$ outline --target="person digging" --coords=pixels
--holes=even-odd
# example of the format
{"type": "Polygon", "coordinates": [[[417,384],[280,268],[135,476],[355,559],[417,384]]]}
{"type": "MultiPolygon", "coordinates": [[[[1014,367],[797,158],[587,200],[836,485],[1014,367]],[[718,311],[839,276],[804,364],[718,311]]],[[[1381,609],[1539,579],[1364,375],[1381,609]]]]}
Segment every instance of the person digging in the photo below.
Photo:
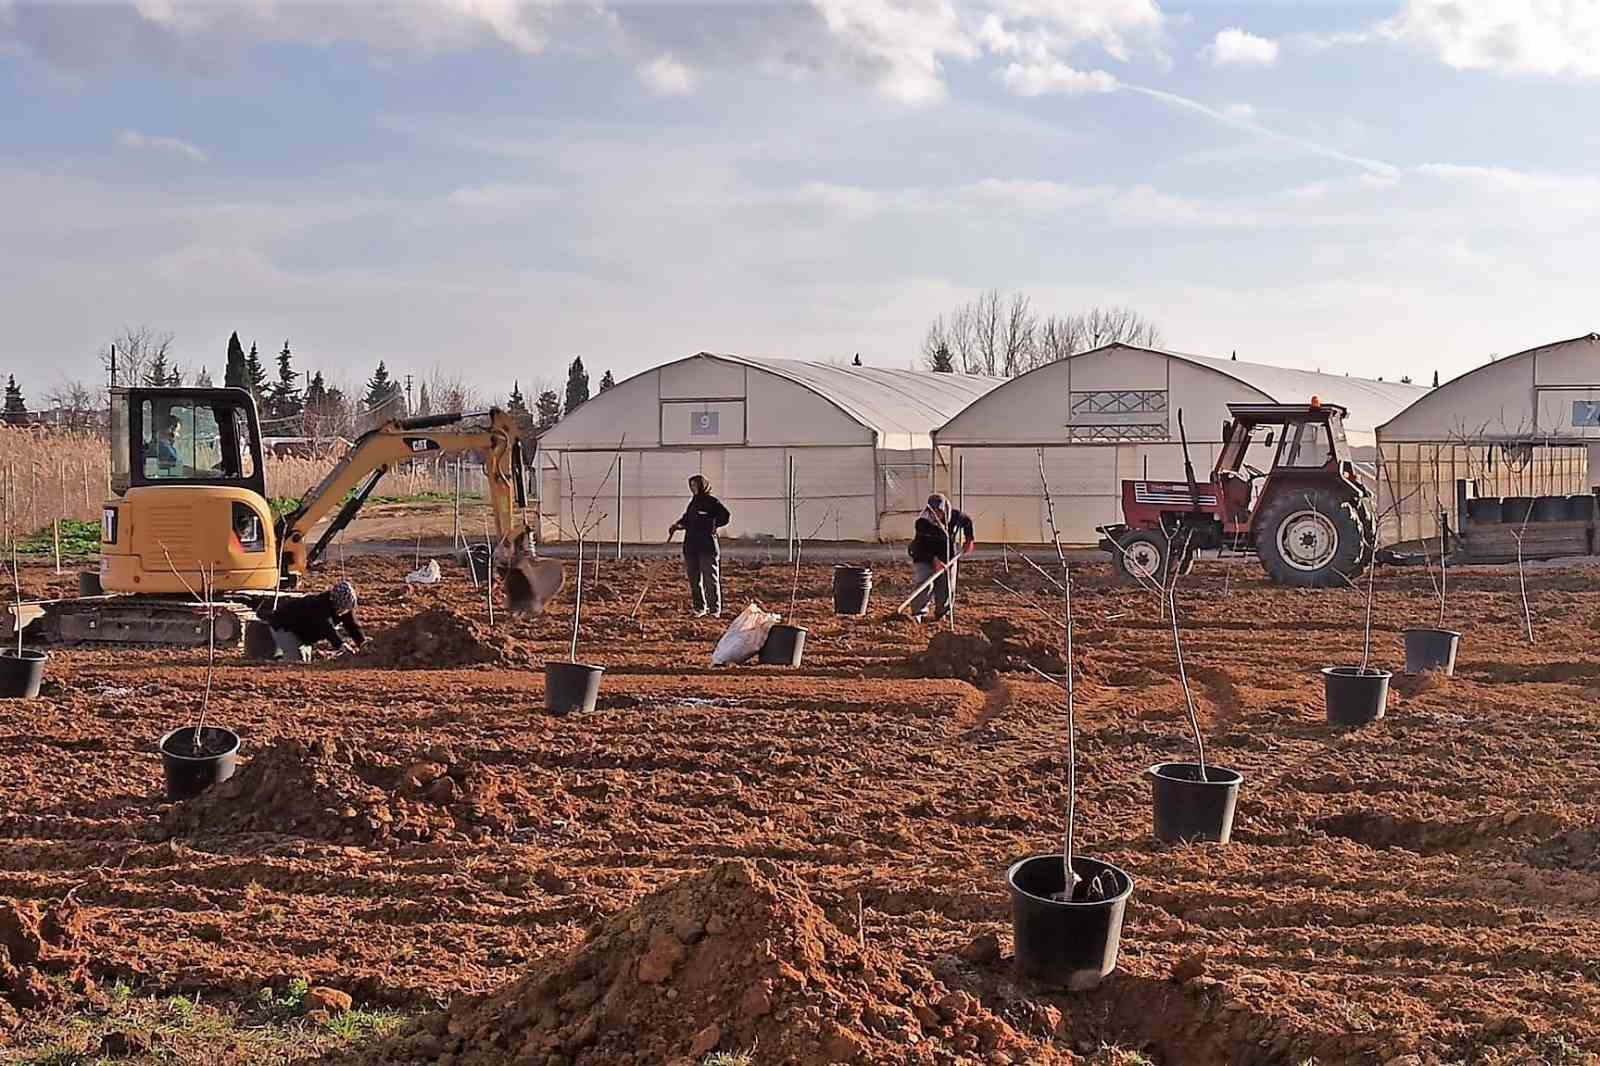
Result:
{"type": "Polygon", "coordinates": [[[257,612],[268,624],[284,661],[310,662],[315,645],[323,641],[329,642],[337,655],[347,650],[341,627],[358,649],[366,640],[356,617],[358,599],[353,585],[345,579],[325,592],[306,596],[281,599],[276,608],[257,612]]]}
{"type": "Polygon", "coordinates": [[[698,474],[687,479],[693,495],[682,517],[669,528],[668,539],[679,530],[684,530],[683,554],[691,595],[691,606],[695,617],[721,617],[720,562],[718,531],[729,524],[731,516],[728,510],[710,491],[711,486],[705,477],[698,474]]]}
{"type": "Polygon", "coordinates": [[[975,549],[974,528],[970,517],[953,507],[945,494],[935,493],[928,498],[927,505],[916,521],[914,536],[908,548],[908,554],[914,565],[914,582],[920,586],[938,574],[928,587],[919,592],[910,605],[911,616],[918,622],[929,621],[937,623],[950,612],[952,595],[950,579],[947,569],[953,556],[965,557],[975,549]],[[930,603],[934,606],[931,619],[927,616],[930,603]]]}

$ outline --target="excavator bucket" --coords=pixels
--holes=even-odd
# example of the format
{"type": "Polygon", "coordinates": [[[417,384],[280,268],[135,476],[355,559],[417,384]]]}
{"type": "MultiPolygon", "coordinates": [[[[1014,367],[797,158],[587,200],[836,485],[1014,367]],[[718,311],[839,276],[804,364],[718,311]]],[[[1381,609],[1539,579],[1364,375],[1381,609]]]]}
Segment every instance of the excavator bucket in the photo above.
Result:
{"type": "Polygon", "coordinates": [[[505,565],[504,580],[508,607],[514,612],[530,615],[539,615],[560,592],[564,583],[564,570],[559,560],[536,558],[527,547],[526,538],[520,538],[515,552],[505,565]]]}

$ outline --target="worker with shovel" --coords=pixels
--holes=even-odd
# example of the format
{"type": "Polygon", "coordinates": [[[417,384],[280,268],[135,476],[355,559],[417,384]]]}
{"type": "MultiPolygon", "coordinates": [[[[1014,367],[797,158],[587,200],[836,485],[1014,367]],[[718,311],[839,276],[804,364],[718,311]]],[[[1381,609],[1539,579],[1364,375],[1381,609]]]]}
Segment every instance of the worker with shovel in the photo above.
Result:
{"type": "Polygon", "coordinates": [[[696,617],[721,617],[720,562],[718,531],[732,521],[729,511],[710,491],[711,486],[706,478],[698,474],[688,479],[692,497],[682,517],[669,528],[668,539],[680,529],[684,531],[683,549],[686,572],[690,587],[693,612],[696,617]]]}
{"type": "Polygon", "coordinates": [[[974,528],[970,517],[953,507],[945,494],[935,493],[928,498],[927,505],[916,521],[914,537],[907,550],[914,565],[914,579],[921,588],[910,604],[911,615],[919,622],[926,620],[930,600],[935,604],[931,621],[936,623],[945,617],[951,609],[952,591],[948,569],[953,558],[968,556],[975,547],[974,528]],[[961,539],[958,551],[958,535],[961,539]]]}

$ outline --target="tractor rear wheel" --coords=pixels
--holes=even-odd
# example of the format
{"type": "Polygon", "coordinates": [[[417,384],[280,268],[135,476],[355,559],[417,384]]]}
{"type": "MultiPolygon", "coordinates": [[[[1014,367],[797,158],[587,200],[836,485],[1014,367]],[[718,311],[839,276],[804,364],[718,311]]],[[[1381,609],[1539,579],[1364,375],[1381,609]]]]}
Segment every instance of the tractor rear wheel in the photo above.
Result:
{"type": "Polygon", "coordinates": [[[1117,540],[1117,549],[1112,553],[1115,573],[1122,582],[1127,584],[1164,583],[1164,575],[1167,567],[1168,545],[1165,537],[1155,533],[1135,530],[1126,532],[1117,540]]]}
{"type": "Polygon", "coordinates": [[[1281,585],[1317,588],[1339,586],[1359,575],[1371,561],[1371,539],[1368,527],[1358,512],[1358,502],[1325,489],[1289,493],[1268,502],[1257,520],[1256,550],[1269,579],[1281,585]]]}

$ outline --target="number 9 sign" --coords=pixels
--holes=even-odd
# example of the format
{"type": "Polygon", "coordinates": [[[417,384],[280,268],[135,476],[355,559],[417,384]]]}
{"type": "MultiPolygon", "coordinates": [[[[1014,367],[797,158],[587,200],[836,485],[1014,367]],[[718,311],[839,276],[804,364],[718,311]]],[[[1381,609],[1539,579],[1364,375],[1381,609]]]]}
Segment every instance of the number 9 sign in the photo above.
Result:
{"type": "Polygon", "coordinates": [[[719,436],[719,411],[707,411],[691,412],[690,436],[719,436]]]}

